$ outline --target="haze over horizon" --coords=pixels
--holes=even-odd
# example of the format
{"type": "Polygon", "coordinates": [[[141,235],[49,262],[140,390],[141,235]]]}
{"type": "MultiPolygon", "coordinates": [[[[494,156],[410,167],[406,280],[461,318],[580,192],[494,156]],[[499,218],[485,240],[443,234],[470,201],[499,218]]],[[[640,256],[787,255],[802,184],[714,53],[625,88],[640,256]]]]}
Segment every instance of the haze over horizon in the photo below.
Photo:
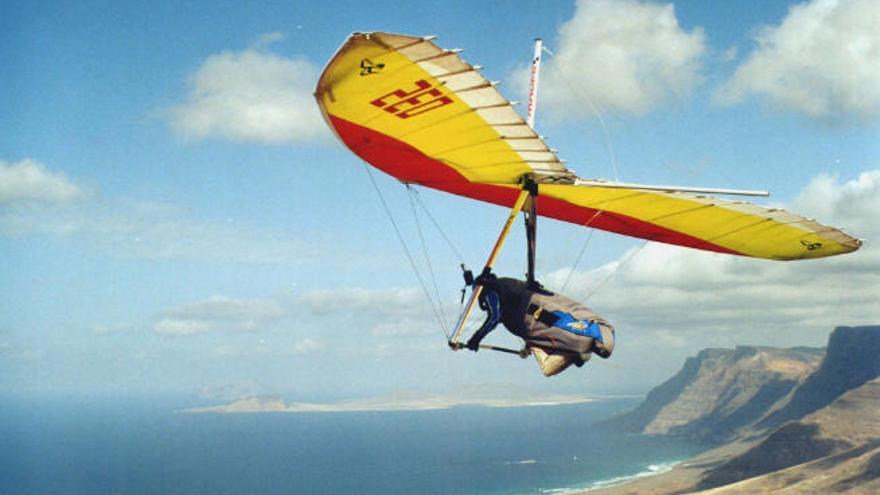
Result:
{"type": "MultiPolygon", "coordinates": [[[[6,83],[0,105],[0,260],[0,394],[180,394],[219,399],[266,394],[294,399],[380,396],[399,390],[440,392],[468,384],[514,384],[552,393],[607,394],[644,392],[678,370],[684,358],[702,348],[740,345],[823,346],[834,326],[879,323],[880,288],[880,147],[880,3],[875,1],[739,2],[713,6],[697,1],[584,0],[576,2],[510,2],[502,11],[457,0],[431,6],[385,2],[273,3],[252,9],[234,2],[36,4],[14,1],[0,6],[0,62],[6,83]],[[435,320],[360,160],[332,138],[311,96],[320,69],[351,32],[375,30],[437,36],[440,46],[458,48],[512,99],[523,101],[533,37],[542,36],[547,47],[536,127],[579,175],[637,182],[771,190],[772,198],[755,202],[785,207],[866,240],[859,252],[834,258],[796,262],[773,262],[712,254],[635,240],[547,220],[539,223],[538,277],[546,286],[582,301],[616,325],[619,341],[613,357],[546,380],[533,362],[490,353],[448,352],[442,326],[435,320]]],[[[477,269],[483,262],[507,213],[501,208],[422,189],[417,193],[461,254],[462,261],[425,217],[419,218],[448,322],[455,319],[461,282],[459,261],[477,269]]],[[[428,281],[409,196],[397,181],[372,172],[428,281]]],[[[495,271],[517,277],[525,270],[523,234],[516,228],[495,271]]],[[[517,346],[500,328],[487,341],[517,346]]]]}

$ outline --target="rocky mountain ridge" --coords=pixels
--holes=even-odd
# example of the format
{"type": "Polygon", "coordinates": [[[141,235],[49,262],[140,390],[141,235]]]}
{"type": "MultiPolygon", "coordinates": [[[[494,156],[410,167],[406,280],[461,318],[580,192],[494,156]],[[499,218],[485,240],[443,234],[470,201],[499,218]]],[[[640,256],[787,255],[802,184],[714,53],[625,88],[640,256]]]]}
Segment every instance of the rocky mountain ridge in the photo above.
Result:
{"type": "Polygon", "coordinates": [[[706,350],[689,359],[679,373],[652,391],[637,409],[605,422],[608,427],[644,433],[682,436],[717,447],[668,474],[596,493],[774,493],[880,493],[880,326],[838,327],[831,334],[827,350],[746,347],[706,350]]]}
{"type": "Polygon", "coordinates": [[[616,429],[639,433],[682,436],[698,443],[715,444],[743,436],[748,429],[776,408],[818,367],[825,353],[823,349],[802,347],[786,349],[742,346],[733,349],[705,349],[686,361],[680,372],[650,392],[643,403],[635,410],[612,419],[606,423],[616,429]]]}
{"type": "MultiPolygon", "coordinates": [[[[880,377],[845,393],[825,407],[799,420],[788,422],[775,430],[761,442],[744,453],[709,471],[700,484],[699,488],[711,488],[738,482],[742,480],[764,475],[821,459],[825,459],[825,468],[831,468],[850,458],[868,455],[875,469],[880,468],[880,377]]],[[[861,473],[880,485],[880,471],[872,473],[861,473]]]]}

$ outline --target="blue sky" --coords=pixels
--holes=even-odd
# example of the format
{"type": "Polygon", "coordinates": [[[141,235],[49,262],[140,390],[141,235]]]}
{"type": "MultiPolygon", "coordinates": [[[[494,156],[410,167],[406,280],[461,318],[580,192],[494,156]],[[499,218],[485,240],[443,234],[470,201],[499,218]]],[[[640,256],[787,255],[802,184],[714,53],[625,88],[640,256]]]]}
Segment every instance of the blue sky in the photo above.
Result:
{"type": "MultiPolygon", "coordinates": [[[[332,399],[413,390],[442,390],[470,383],[514,383],[552,391],[600,394],[644,390],[680,367],[683,358],[702,347],[744,344],[821,345],[834,324],[876,323],[880,297],[880,259],[870,240],[878,231],[880,204],[880,62],[880,5],[876,1],[816,2],[647,3],[634,1],[425,3],[373,2],[264,2],[254,7],[235,2],[94,2],[62,3],[4,2],[0,12],[0,266],[0,393],[183,394],[213,400],[254,393],[332,399]],[[536,127],[581,176],[667,184],[770,189],[768,201],[842,228],[868,241],[860,252],[832,260],[776,264],[659,246],[546,221],[540,224],[539,274],[551,288],[563,288],[615,322],[622,339],[613,360],[546,380],[533,364],[502,356],[451,354],[361,162],[328,133],[309,95],[322,66],[351,32],[374,30],[436,36],[441,47],[458,47],[514,100],[523,100],[523,73],[537,35],[548,48],[536,127]],[[569,274],[586,239],[586,256],[569,274]]],[[[418,195],[471,267],[482,264],[506,213],[498,208],[421,189],[418,195]]],[[[459,259],[421,213],[432,266],[449,319],[458,305],[459,259]]],[[[402,186],[375,171],[378,186],[427,278],[409,197],[402,186]]],[[[498,272],[517,276],[523,271],[522,234],[516,231],[498,264],[498,272]]]]}

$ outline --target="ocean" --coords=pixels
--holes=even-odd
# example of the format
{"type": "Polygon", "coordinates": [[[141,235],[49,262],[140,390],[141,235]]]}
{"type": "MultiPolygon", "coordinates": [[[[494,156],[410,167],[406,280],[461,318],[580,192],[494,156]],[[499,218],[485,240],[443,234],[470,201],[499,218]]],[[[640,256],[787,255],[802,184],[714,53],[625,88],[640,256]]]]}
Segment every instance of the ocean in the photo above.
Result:
{"type": "Polygon", "coordinates": [[[638,400],[616,399],[584,404],[497,409],[476,407],[432,411],[332,413],[194,414],[179,413],[172,402],[127,400],[55,400],[5,400],[0,411],[0,494],[383,494],[468,494],[481,495],[561,493],[598,486],[660,471],[699,452],[699,447],[672,439],[610,432],[593,426],[594,422],[634,406],[638,400]]]}

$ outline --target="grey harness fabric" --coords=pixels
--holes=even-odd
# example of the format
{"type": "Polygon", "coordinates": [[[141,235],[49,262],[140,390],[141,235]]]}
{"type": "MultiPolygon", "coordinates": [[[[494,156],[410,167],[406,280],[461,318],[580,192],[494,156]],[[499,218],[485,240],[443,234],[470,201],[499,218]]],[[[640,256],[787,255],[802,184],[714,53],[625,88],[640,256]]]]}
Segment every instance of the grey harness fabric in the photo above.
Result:
{"type": "Polygon", "coordinates": [[[593,338],[585,335],[574,333],[552,325],[553,318],[546,318],[556,310],[569,314],[575,319],[596,322],[604,339],[609,353],[613,349],[614,329],[608,322],[580,303],[564,296],[541,290],[531,290],[525,282],[510,278],[499,278],[491,285],[499,293],[501,300],[502,316],[501,321],[509,331],[524,339],[528,345],[540,347],[548,351],[575,354],[588,354],[593,348],[593,338]]]}

